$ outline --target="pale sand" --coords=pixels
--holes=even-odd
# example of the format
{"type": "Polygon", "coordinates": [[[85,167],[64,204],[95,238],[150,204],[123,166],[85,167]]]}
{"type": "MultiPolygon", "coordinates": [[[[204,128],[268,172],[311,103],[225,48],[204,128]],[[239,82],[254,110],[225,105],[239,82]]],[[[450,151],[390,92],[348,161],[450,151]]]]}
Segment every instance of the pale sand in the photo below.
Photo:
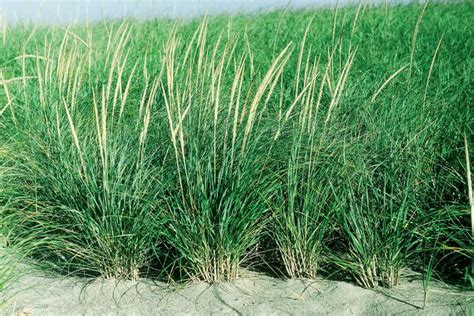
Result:
{"type": "Polygon", "coordinates": [[[435,315],[473,315],[474,292],[456,290],[440,283],[433,283],[430,291],[428,305],[423,311],[423,291],[419,276],[404,277],[400,285],[394,289],[377,291],[364,289],[349,283],[319,279],[315,280],[283,280],[249,272],[243,277],[235,282],[211,286],[205,283],[199,282],[178,286],[170,286],[163,283],[155,283],[146,280],[135,282],[131,281],[119,282],[112,280],[94,280],[86,283],[84,279],[70,277],[54,278],[43,276],[39,273],[29,272],[17,280],[3,293],[3,297],[10,297],[0,314],[5,315],[186,315],[339,315],[418,315],[422,314],[435,315]]]}

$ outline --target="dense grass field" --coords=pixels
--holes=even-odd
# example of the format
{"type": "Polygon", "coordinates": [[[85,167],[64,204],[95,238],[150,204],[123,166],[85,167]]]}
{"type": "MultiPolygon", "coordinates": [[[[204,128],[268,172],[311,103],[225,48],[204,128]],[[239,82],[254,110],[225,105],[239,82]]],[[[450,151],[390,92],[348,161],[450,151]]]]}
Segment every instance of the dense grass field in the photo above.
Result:
{"type": "Polygon", "coordinates": [[[255,16],[219,16],[186,21],[110,21],[69,27],[30,25],[5,26],[1,34],[0,68],[0,234],[5,247],[43,268],[60,273],[122,279],[153,278],[176,281],[194,279],[217,283],[238,278],[243,269],[253,269],[281,277],[349,279],[363,287],[396,286],[404,268],[423,273],[426,288],[432,276],[471,287],[473,280],[471,220],[468,179],[472,159],[474,124],[473,53],[472,2],[461,3],[375,7],[363,6],[324,10],[262,13],[255,16]]]}

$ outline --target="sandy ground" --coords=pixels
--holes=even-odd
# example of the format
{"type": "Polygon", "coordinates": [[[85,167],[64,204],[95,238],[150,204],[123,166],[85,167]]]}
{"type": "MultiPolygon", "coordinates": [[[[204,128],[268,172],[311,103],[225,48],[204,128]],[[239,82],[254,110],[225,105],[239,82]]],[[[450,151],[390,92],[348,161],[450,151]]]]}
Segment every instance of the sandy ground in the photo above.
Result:
{"type": "Polygon", "coordinates": [[[162,315],[306,315],[415,315],[423,314],[434,315],[473,315],[474,293],[457,291],[439,283],[432,283],[428,305],[423,311],[423,292],[419,276],[405,277],[396,289],[379,291],[363,289],[350,283],[324,280],[283,280],[249,272],[236,282],[210,286],[205,283],[193,283],[178,287],[144,280],[136,282],[118,282],[114,280],[95,280],[87,282],[83,279],[68,277],[57,278],[47,277],[38,272],[29,272],[14,282],[1,296],[9,300],[0,312],[1,315],[162,315]]]}

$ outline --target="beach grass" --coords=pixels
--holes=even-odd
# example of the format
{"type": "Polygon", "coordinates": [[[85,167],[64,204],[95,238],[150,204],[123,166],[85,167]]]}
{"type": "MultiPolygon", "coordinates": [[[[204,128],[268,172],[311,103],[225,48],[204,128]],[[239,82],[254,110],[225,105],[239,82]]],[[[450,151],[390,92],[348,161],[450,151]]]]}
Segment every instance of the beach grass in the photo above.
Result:
{"type": "Polygon", "coordinates": [[[388,7],[364,5],[301,11],[280,11],[250,15],[204,17],[182,21],[105,21],[94,24],[67,26],[16,25],[3,28],[0,61],[0,229],[6,246],[43,267],[61,273],[120,279],[136,279],[150,276],[178,280],[203,280],[211,283],[235,280],[243,269],[259,269],[267,264],[282,277],[311,278],[332,272],[368,288],[396,286],[405,268],[423,272],[426,287],[431,276],[464,284],[472,282],[472,255],[470,163],[472,159],[474,115],[472,82],[474,33],[468,25],[474,9],[470,1],[453,4],[416,4],[388,7]]]}

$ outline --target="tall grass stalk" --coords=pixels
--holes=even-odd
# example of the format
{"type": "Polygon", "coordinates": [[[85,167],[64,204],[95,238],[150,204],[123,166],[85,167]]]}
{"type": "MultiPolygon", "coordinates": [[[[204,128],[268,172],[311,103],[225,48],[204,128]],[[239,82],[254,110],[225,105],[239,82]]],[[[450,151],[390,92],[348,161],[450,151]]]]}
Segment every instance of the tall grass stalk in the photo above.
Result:
{"type": "MultiPolygon", "coordinates": [[[[468,192],[469,202],[470,206],[471,224],[471,237],[474,241],[474,195],[472,187],[471,169],[471,165],[469,156],[469,148],[466,133],[464,133],[464,138],[466,166],[466,172],[468,192]]],[[[474,285],[474,259],[471,258],[472,262],[471,263],[471,271],[468,277],[472,288],[474,285]]]]}

